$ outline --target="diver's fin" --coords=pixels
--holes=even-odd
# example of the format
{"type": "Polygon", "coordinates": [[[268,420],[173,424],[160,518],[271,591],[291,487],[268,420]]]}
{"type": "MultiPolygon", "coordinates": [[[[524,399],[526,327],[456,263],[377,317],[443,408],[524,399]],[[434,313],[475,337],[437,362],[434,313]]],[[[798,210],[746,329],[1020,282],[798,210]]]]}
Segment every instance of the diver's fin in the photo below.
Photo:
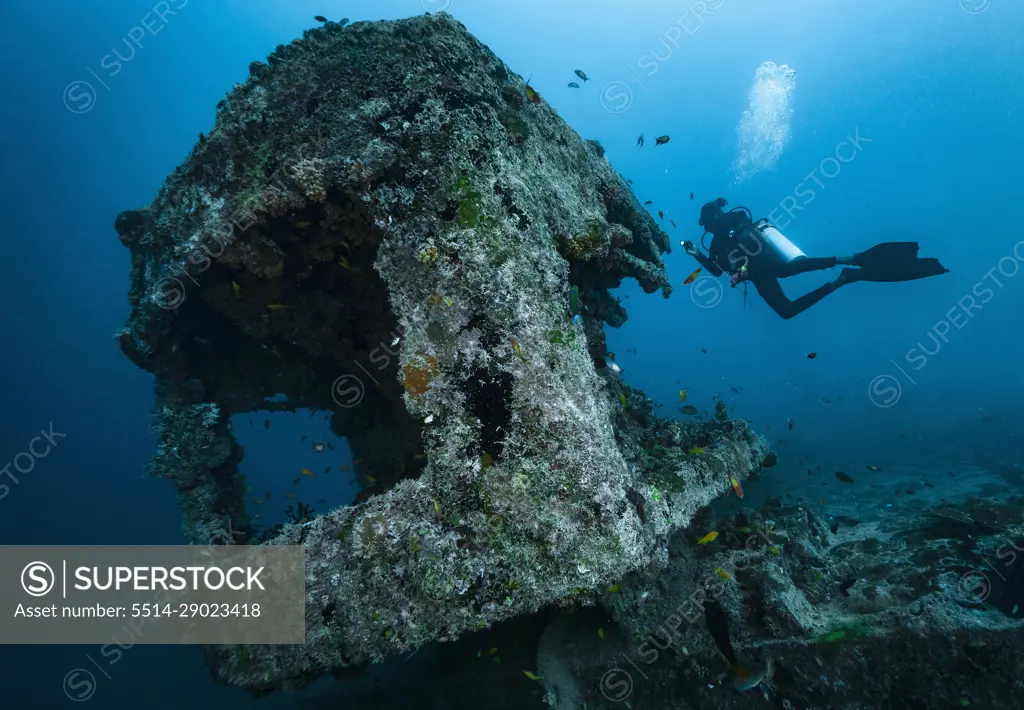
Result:
{"type": "Polygon", "coordinates": [[[874,264],[868,267],[851,269],[847,268],[842,270],[840,277],[849,282],[859,281],[878,282],[896,282],[909,281],[948,273],[948,269],[942,266],[936,258],[915,258],[904,261],[895,261],[882,264],[874,264]]]}
{"type": "Polygon", "coordinates": [[[852,265],[864,268],[869,268],[877,266],[885,266],[893,262],[905,262],[917,258],[919,247],[918,242],[889,242],[879,244],[863,252],[854,255],[852,265]]]}

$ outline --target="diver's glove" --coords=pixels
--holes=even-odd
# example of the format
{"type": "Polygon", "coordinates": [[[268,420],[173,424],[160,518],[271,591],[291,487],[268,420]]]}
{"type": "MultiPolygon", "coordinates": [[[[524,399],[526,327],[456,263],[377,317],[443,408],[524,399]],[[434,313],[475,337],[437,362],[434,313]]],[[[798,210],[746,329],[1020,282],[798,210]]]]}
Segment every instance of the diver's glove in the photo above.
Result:
{"type": "Polygon", "coordinates": [[[686,240],[680,241],[686,253],[691,256],[696,257],[699,253],[693,242],[686,240]]]}

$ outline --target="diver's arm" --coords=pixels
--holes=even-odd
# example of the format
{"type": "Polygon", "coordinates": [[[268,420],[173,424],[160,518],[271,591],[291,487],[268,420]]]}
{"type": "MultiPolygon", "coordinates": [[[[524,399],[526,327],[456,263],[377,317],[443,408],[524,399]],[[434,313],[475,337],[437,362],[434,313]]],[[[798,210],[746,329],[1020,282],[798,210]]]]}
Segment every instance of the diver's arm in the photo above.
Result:
{"type": "MultiPolygon", "coordinates": [[[[723,271],[715,262],[713,258],[709,256],[705,256],[692,242],[687,241],[683,243],[685,251],[696,259],[701,266],[710,274],[717,277],[721,275],[723,271]]],[[[712,250],[716,247],[713,239],[712,244],[712,250]]]]}

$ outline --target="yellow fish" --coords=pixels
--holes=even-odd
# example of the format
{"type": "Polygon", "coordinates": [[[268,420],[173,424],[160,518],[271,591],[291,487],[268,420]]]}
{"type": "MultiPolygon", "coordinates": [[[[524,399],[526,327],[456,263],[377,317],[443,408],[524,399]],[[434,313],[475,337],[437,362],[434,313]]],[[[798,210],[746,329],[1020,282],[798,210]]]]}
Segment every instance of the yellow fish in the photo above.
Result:
{"type": "Polygon", "coordinates": [[[350,263],[346,257],[341,255],[338,260],[339,265],[348,270],[354,272],[355,269],[350,263]]]}
{"type": "Polygon", "coordinates": [[[263,501],[260,499],[252,499],[252,502],[255,504],[262,504],[263,501]]]}
{"type": "Polygon", "coordinates": [[[521,349],[519,342],[514,336],[510,338],[511,345],[515,354],[524,362],[526,361],[522,354],[521,349]]]}
{"type": "Polygon", "coordinates": [[[349,469],[346,465],[342,464],[340,467],[342,471],[348,472],[349,470],[349,469]]]}
{"type": "Polygon", "coordinates": [[[487,651],[487,655],[494,655],[498,650],[497,646],[493,648],[491,648],[487,651]]]}
{"type": "Polygon", "coordinates": [[[435,512],[436,517],[440,518],[441,516],[439,505],[438,501],[435,499],[433,499],[433,504],[435,512]]]}
{"type": "Polygon", "coordinates": [[[604,631],[603,627],[602,627],[598,629],[598,635],[601,640],[604,640],[604,631]]]}
{"type": "Polygon", "coordinates": [[[627,401],[625,396],[622,392],[619,395],[619,400],[622,407],[624,410],[627,406],[627,401]]]}
{"type": "Polygon", "coordinates": [[[286,498],[290,499],[294,498],[294,494],[290,493],[286,493],[286,498]]]}
{"type": "Polygon", "coordinates": [[[715,571],[718,576],[722,579],[727,581],[732,579],[731,575],[725,571],[720,568],[716,568],[715,571]]]}
{"type": "Polygon", "coordinates": [[[267,308],[272,311],[279,311],[284,310],[288,308],[288,306],[283,304],[268,304],[267,308]]]}
{"type": "Polygon", "coordinates": [[[311,477],[315,477],[315,475],[311,470],[307,468],[300,469],[300,473],[305,476],[311,477]]]}
{"type": "Polygon", "coordinates": [[[542,677],[535,674],[529,671],[524,670],[523,673],[531,680],[538,681],[542,679],[542,677]]]}
{"type": "Polygon", "coordinates": [[[480,458],[481,468],[485,469],[493,466],[493,459],[488,452],[485,451],[481,453],[480,458]]]}
{"type": "Polygon", "coordinates": [[[687,397],[688,388],[684,389],[680,389],[679,396],[680,402],[685,402],[685,401],[687,397]]]}
{"type": "Polygon", "coordinates": [[[706,544],[714,541],[718,537],[719,533],[717,531],[713,531],[708,533],[697,541],[697,544],[700,545],[706,544]]]}
{"type": "Polygon", "coordinates": [[[295,227],[299,229],[303,229],[309,227],[312,223],[309,221],[296,222],[295,227]]]}
{"type": "Polygon", "coordinates": [[[619,592],[621,588],[621,584],[615,584],[610,586],[607,589],[608,592],[613,593],[619,592]]]}
{"type": "Polygon", "coordinates": [[[365,479],[366,479],[372,483],[376,483],[377,482],[376,478],[372,476],[367,474],[363,474],[365,479]]]}
{"type": "Polygon", "coordinates": [[[692,447],[688,452],[688,453],[693,454],[700,454],[704,452],[704,448],[702,447],[692,447]]]}
{"type": "Polygon", "coordinates": [[[232,285],[234,292],[235,297],[239,297],[240,295],[241,288],[240,287],[236,282],[232,282],[232,285]]]}

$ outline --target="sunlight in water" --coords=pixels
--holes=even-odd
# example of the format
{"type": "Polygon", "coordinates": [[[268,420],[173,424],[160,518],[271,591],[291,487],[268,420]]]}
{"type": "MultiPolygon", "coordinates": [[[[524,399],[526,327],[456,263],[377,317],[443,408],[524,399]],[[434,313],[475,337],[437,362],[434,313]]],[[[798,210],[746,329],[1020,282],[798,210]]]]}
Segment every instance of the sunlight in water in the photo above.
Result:
{"type": "Polygon", "coordinates": [[[773,168],[789,138],[792,113],[791,98],[795,86],[796,72],[786,65],[779,66],[772,62],[765,62],[756,70],[754,80],[749,92],[749,107],[742,113],[737,129],[737,156],[732,166],[733,177],[737,183],[745,182],[761,171],[773,168]]]}

